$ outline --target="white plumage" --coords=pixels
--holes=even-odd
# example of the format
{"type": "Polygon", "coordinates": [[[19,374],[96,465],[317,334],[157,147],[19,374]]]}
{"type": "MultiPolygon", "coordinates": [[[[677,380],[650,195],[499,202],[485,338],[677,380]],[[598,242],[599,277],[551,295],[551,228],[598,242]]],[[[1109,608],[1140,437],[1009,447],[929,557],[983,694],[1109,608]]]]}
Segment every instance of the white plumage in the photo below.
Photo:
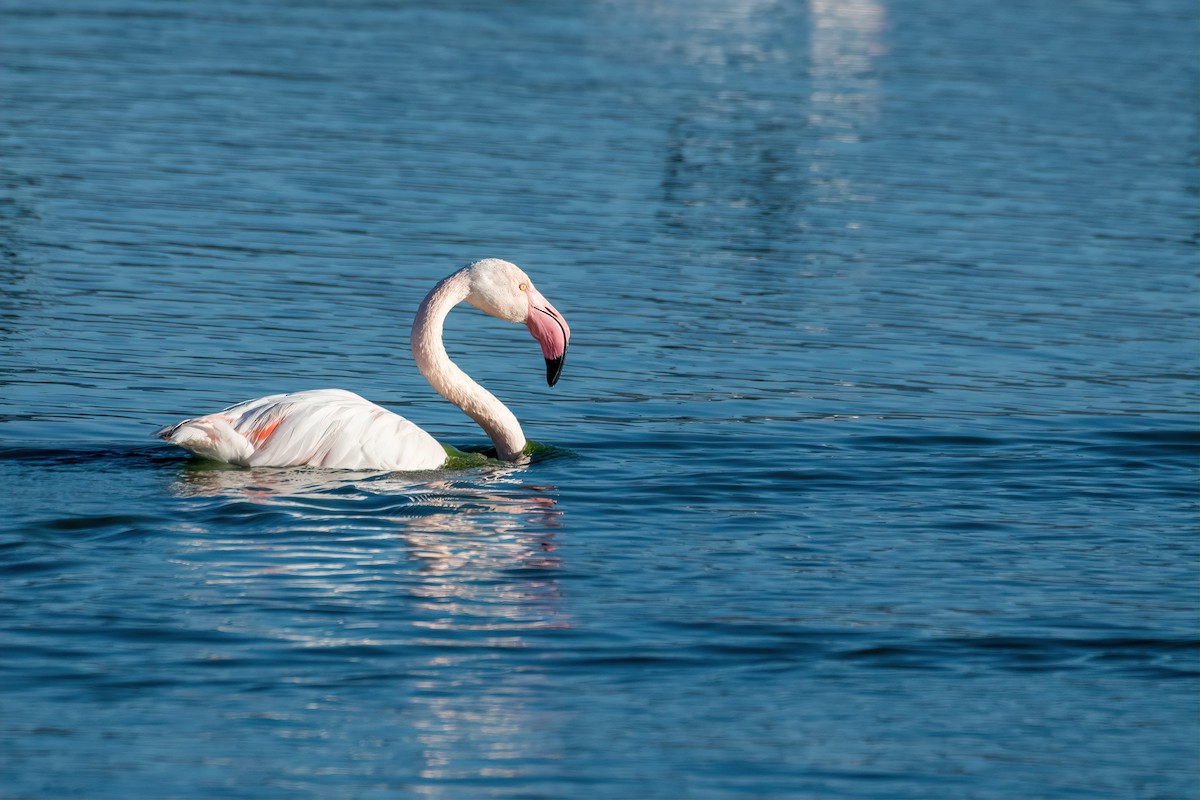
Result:
{"type": "MultiPolygon", "coordinates": [[[[156,435],[199,456],[236,465],[283,467],[307,466],[348,469],[411,470],[435,469],[446,463],[447,451],[433,437],[405,418],[344,389],[323,389],[267,396],[160,429],[156,435]]],[[[556,384],[571,334],[564,318],[534,287],[527,275],[513,264],[497,259],[484,259],[458,271],[438,283],[421,304],[412,326],[411,343],[416,363],[432,387],[474,419],[491,438],[501,459],[512,461],[521,457],[526,443],[521,427],[507,407],[463,372],[447,355],[442,341],[443,321],[452,308],[464,300],[494,317],[527,325],[544,352],[549,386],[556,384]]]]}
{"type": "Polygon", "coordinates": [[[269,396],[237,404],[217,413],[184,421],[159,431],[157,435],[202,457],[237,465],[285,467],[307,466],[355,469],[407,470],[434,469],[445,463],[447,452],[434,438],[412,422],[347,390],[321,389],[269,396]]]}

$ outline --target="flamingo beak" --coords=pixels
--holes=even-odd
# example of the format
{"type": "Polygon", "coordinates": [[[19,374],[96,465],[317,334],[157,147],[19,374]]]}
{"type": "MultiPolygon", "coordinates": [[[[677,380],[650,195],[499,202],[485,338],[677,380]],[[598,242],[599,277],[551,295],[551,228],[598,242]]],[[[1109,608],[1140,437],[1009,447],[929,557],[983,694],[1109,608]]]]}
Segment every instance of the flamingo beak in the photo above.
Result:
{"type": "Polygon", "coordinates": [[[554,359],[546,359],[546,367],[547,383],[549,387],[553,387],[557,382],[561,374],[564,365],[565,355],[554,359]]]}
{"type": "Polygon", "coordinates": [[[570,336],[570,329],[565,319],[532,285],[527,291],[529,302],[527,325],[532,335],[540,344],[546,363],[546,374],[548,386],[554,387],[560,377],[570,336]]]}

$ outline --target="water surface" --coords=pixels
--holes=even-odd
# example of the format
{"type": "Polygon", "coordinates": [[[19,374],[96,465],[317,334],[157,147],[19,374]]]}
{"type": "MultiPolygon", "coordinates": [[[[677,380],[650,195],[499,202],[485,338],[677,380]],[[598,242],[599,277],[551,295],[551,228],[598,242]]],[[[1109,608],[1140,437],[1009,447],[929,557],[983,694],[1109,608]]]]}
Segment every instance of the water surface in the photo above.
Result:
{"type": "Polygon", "coordinates": [[[920,0],[446,3],[77,0],[34,5],[0,0],[0,626],[0,786],[5,797],[854,798],[1187,798],[1200,778],[1197,546],[1196,10],[1190,2],[934,3],[920,0]],[[527,332],[462,308],[448,322],[451,354],[511,407],[546,451],[528,467],[406,474],[216,469],[146,437],[156,426],[268,392],[341,386],[391,407],[458,448],[487,444],[478,429],[428,388],[407,355],[407,330],[423,292],[452,269],[486,255],[519,262],[570,321],[574,337],[562,382],[547,391],[540,354],[527,332]]]}

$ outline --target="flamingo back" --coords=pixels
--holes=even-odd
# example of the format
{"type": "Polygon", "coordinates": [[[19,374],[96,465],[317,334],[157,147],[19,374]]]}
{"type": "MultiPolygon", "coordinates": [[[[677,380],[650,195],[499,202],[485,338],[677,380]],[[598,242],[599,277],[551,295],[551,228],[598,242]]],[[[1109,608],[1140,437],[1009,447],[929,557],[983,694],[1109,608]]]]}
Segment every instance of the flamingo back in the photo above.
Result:
{"type": "Polygon", "coordinates": [[[306,466],[348,469],[410,470],[439,468],[446,460],[446,451],[433,437],[405,418],[345,390],[325,389],[273,395],[237,404],[214,414],[187,420],[160,430],[155,434],[202,457],[238,465],[283,467],[306,466]]]}

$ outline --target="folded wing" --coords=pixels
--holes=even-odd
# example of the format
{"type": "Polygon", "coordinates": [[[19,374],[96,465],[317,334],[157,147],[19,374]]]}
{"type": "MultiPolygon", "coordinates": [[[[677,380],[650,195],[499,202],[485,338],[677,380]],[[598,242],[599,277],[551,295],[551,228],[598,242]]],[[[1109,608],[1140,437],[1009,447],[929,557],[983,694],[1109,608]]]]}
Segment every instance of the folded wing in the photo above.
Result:
{"type": "Polygon", "coordinates": [[[351,469],[413,470],[439,468],[446,460],[446,452],[433,437],[403,417],[345,390],[329,389],[274,395],[237,404],[217,413],[184,421],[160,430],[155,434],[200,456],[236,465],[285,467],[304,466],[351,469]]]}

